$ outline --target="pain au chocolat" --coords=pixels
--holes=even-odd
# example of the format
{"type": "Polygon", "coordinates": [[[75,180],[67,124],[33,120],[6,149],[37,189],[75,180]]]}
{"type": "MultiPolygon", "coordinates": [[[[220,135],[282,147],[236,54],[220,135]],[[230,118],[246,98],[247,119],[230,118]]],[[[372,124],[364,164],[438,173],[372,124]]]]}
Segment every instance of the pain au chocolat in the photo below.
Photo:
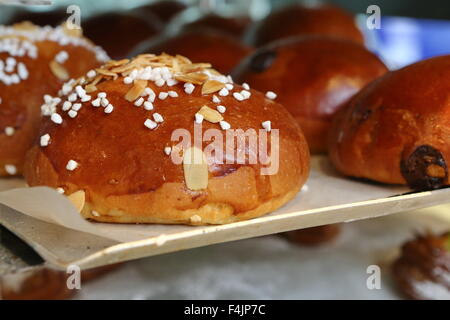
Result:
{"type": "Polygon", "coordinates": [[[30,186],[44,185],[56,188],[76,201],[82,215],[86,218],[98,221],[119,223],[222,224],[257,217],[276,209],[294,197],[306,180],[309,170],[309,153],[301,129],[286,109],[260,92],[250,89],[247,84],[236,85],[229,76],[221,75],[206,63],[194,63],[182,56],[143,54],[131,60],[109,61],[82,84],[78,80],[72,84],[73,89],[60,96],[61,100],[43,122],[38,140],[29,153],[25,176],[30,186]],[[256,139],[259,143],[233,144],[234,136],[240,129],[256,139]],[[264,144],[267,148],[266,161],[250,161],[263,154],[264,144]],[[275,155],[279,160],[274,168],[275,155]],[[267,143],[259,142],[267,136],[267,143]],[[213,142],[219,148],[210,148],[213,142]],[[200,131],[200,143],[196,139],[200,131]]]}
{"type": "Polygon", "coordinates": [[[450,158],[450,127],[449,123],[450,111],[450,56],[441,56],[416,63],[399,70],[391,72],[376,80],[360,91],[336,117],[330,132],[329,153],[331,160],[336,168],[345,175],[367,179],[390,184],[408,184],[411,188],[419,190],[438,188],[449,184],[448,165],[450,158]]]}
{"type": "MultiPolygon", "coordinates": [[[[82,36],[79,30],[70,30],[64,26],[54,28],[50,27],[39,27],[29,23],[23,23],[10,26],[0,26],[0,176],[17,175],[21,174],[25,155],[37,133],[41,116],[41,108],[44,94],[56,95],[62,84],[74,77],[79,77],[88,71],[104,63],[108,58],[104,51],[82,36]]],[[[52,103],[60,100],[50,100],[50,96],[46,96],[47,102],[52,103]]]]}

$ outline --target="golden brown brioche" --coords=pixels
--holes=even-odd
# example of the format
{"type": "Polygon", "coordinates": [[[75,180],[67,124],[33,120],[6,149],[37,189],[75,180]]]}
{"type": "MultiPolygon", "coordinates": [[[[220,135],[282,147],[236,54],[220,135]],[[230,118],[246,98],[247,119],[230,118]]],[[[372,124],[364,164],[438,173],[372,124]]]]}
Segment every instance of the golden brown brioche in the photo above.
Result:
{"type": "Polygon", "coordinates": [[[351,15],[340,8],[330,5],[322,5],[315,7],[308,7],[297,4],[286,7],[272,13],[261,22],[257,27],[254,33],[253,45],[257,46],[261,46],[276,40],[294,36],[313,35],[324,35],[336,37],[357,42],[361,44],[364,43],[363,35],[356,25],[354,19],[351,15]]]}
{"type": "MultiPolygon", "coordinates": [[[[256,217],[274,210],[293,198],[306,180],[309,169],[309,155],[306,142],[298,125],[286,109],[274,101],[265,98],[264,94],[233,83],[230,78],[220,75],[207,64],[192,64],[186,57],[146,54],[132,60],[112,61],[96,71],[98,75],[80,87],[78,83],[74,84],[75,95],[90,96],[85,103],[78,100],[71,105],[63,95],[51,118],[43,121],[39,141],[29,152],[25,175],[30,186],[43,185],[63,189],[66,195],[85,194],[85,204],[79,206],[84,217],[102,222],[140,223],[222,224],[256,217]],[[254,137],[260,139],[267,136],[269,156],[279,158],[278,170],[268,174],[262,172],[277,161],[263,165],[260,160],[254,163],[248,159],[264,154],[263,148],[251,143],[244,146],[236,143],[225,149],[220,141],[233,142],[224,135],[233,134],[233,129],[254,129],[254,137]],[[222,151],[209,152],[211,137],[198,146],[180,145],[179,138],[172,138],[173,134],[182,131],[192,136],[201,129],[205,134],[214,132],[214,140],[222,151]],[[192,166],[185,161],[191,152],[199,152],[206,162],[192,166]],[[237,148],[245,161],[238,162],[232,158],[237,148]],[[276,147],[275,133],[279,133],[279,148],[276,147]],[[176,162],[176,157],[181,157],[182,162],[176,162]]],[[[183,142],[196,143],[187,138],[183,142]]]]}
{"type": "Polygon", "coordinates": [[[400,290],[410,299],[425,300],[442,300],[450,298],[450,231],[439,235],[428,234],[419,235],[414,239],[405,243],[401,249],[401,255],[394,263],[392,269],[394,278],[400,290]]]}
{"type": "Polygon", "coordinates": [[[206,29],[194,29],[183,32],[173,37],[163,37],[155,41],[150,41],[140,45],[136,53],[138,54],[148,52],[159,54],[164,52],[172,55],[177,54],[185,56],[194,62],[208,61],[214,66],[216,70],[224,74],[229,74],[236,65],[246,56],[253,51],[253,49],[241,43],[237,39],[226,34],[212,29],[206,29]]]}
{"type": "Polygon", "coordinates": [[[132,11],[126,12],[109,12],[94,16],[81,23],[86,37],[103,47],[110,57],[114,59],[119,59],[126,58],[131,52],[136,45],[145,40],[156,36],[161,30],[161,22],[149,13],[145,14],[141,12],[132,11]]]}
{"type": "Polygon", "coordinates": [[[327,151],[327,136],[333,114],[356,93],[368,83],[388,71],[379,58],[357,43],[329,37],[315,36],[309,36],[284,40],[261,48],[247,58],[238,66],[233,75],[237,82],[246,82],[254,88],[263,92],[271,90],[277,94],[279,102],[285,106],[299,123],[305,135],[312,153],[318,153],[327,151]]]}
{"type": "Polygon", "coordinates": [[[138,7],[133,11],[138,11],[151,16],[156,16],[160,20],[165,23],[169,22],[171,19],[173,17],[188,7],[185,4],[179,1],[167,0],[159,1],[149,4],[138,7]]]}
{"type": "Polygon", "coordinates": [[[379,182],[395,184],[406,184],[415,189],[432,189],[449,184],[447,163],[450,158],[449,118],[450,114],[449,96],[450,86],[450,56],[442,56],[417,63],[387,74],[361,90],[337,116],[330,133],[329,151],[331,160],[337,169],[346,175],[374,180],[379,182]]]}
{"type": "Polygon", "coordinates": [[[98,66],[108,58],[100,48],[96,47],[88,40],[62,27],[53,28],[47,27],[43,28],[35,26],[29,23],[25,23],[8,27],[0,26],[0,176],[21,174],[25,154],[37,133],[40,120],[40,107],[44,101],[44,94],[56,95],[62,84],[71,77],[79,77],[91,69],[98,66]]]}

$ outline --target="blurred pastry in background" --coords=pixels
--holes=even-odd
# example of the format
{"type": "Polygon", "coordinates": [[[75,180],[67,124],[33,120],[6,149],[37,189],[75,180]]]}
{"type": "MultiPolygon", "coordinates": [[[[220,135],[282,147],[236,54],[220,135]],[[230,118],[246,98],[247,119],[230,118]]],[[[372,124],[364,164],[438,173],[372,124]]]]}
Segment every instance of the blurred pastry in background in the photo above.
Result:
{"type": "Polygon", "coordinates": [[[291,242],[302,245],[309,246],[316,246],[325,244],[334,241],[339,235],[341,231],[341,226],[338,224],[334,224],[330,225],[327,225],[286,232],[281,235],[285,237],[291,242]]]}
{"type": "Polygon", "coordinates": [[[170,21],[173,17],[182,11],[187,8],[187,5],[179,1],[167,0],[162,0],[141,6],[135,9],[135,11],[143,12],[145,14],[149,14],[152,16],[156,16],[161,22],[166,23],[170,21]]]}
{"type": "Polygon", "coordinates": [[[400,291],[410,299],[427,300],[446,300],[450,299],[450,232],[439,235],[427,234],[418,236],[414,239],[405,243],[402,247],[401,255],[394,263],[392,267],[394,278],[400,291]]]}
{"type": "Polygon", "coordinates": [[[5,24],[10,25],[26,21],[32,22],[34,24],[40,26],[45,26],[49,25],[53,27],[56,27],[64,23],[69,16],[66,12],[66,10],[60,8],[49,11],[32,11],[25,9],[20,8],[16,10],[14,14],[9,18],[5,24]]]}
{"type": "Polygon", "coordinates": [[[293,4],[285,7],[278,11],[273,12],[256,26],[255,30],[252,30],[252,43],[256,46],[261,46],[274,41],[292,36],[309,35],[324,35],[331,36],[353,41],[362,44],[365,42],[362,34],[355,22],[355,18],[349,13],[338,7],[331,5],[321,5],[312,7],[308,7],[298,4],[293,4]]]}
{"type": "Polygon", "coordinates": [[[133,11],[120,13],[114,12],[105,13],[88,18],[86,21],[82,22],[82,26],[85,36],[94,42],[103,47],[112,59],[121,59],[129,56],[132,50],[141,42],[159,34],[162,28],[161,23],[157,17],[153,16],[149,13],[144,14],[133,11]]]}
{"type": "Polygon", "coordinates": [[[204,28],[209,28],[221,31],[226,33],[237,38],[241,38],[247,29],[250,24],[251,20],[248,16],[232,17],[227,17],[221,16],[214,14],[209,14],[205,15],[194,21],[183,25],[183,30],[195,29],[204,28]]]}
{"type": "Polygon", "coordinates": [[[108,57],[104,51],[85,38],[78,31],[65,29],[64,25],[56,28],[47,27],[42,28],[27,22],[10,26],[0,26],[0,170],[0,176],[12,176],[21,174],[25,154],[37,134],[42,113],[47,114],[60,100],[52,100],[51,95],[56,95],[63,84],[67,82],[73,77],[78,77],[107,61],[108,57]],[[47,111],[40,108],[44,102],[50,107],[47,111]]]}
{"type": "Polygon", "coordinates": [[[131,60],[111,61],[96,70],[96,74],[86,81],[73,83],[71,88],[57,98],[59,102],[43,122],[38,139],[28,155],[25,175],[29,186],[44,185],[59,189],[75,202],[84,218],[102,222],[125,223],[156,223],[200,225],[229,223],[261,216],[278,208],[294,198],[306,180],[309,173],[309,154],[306,142],[298,125],[286,109],[265,94],[233,82],[231,78],[220,74],[207,63],[193,63],[183,56],[145,54],[131,60]],[[250,141],[243,146],[234,141],[248,133],[250,141]],[[200,130],[200,141],[194,140],[199,136],[194,131],[200,130]]]}
{"type": "Polygon", "coordinates": [[[246,82],[254,89],[264,92],[271,90],[277,96],[277,100],[288,109],[299,123],[306,137],[312,153],[322,153],[327,151],[327,137],[333,116],[349,99],[368,83],[385,73],[387,69],[383,62],[374,54],[358,43],[330,37],[318,36],[306,36],[287,39],[273,43],[259,49],[241,63],[233,73],[233,78],[238,82],[246,82]]]}
{"type": "Polygon", "coordinates": [[[208,61],[214,66],[216,70],[224,74],[229,74],[238,64],[243,58],[253,51],[253,49],[243,44],[235,38],[227,34],[211,29],[204,28],[198,29],[192,29],[181,33],[172,37],[168,37],[164,36],[158,39],[148,41],[138,46],[134,54],[149,53],[153,53],[157,54],[166,53],[174,55],[179,54],[185,56],[194,62],[208,61]]]}
{"type": "Polygon", "coordinates": [[[349,176],[368,179],[383,183],[398,184],[406,184],[416,190],[427,190],[449,185],[448,168],[447,164],[450,160],[450,106],[449,102],[450,82],[450,56],[441,56],[422,61],[389,73],[376,80],[359,92],[337,116],[330,131],[329,150],[330,158],[335,167],[342,173],[349,176]]]}

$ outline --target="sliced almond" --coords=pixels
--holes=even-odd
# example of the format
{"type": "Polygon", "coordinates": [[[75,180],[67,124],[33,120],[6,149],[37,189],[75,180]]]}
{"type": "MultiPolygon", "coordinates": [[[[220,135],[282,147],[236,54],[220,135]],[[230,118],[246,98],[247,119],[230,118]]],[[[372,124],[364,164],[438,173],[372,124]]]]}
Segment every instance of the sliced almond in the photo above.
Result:
{"type": "Polygon", "coordinates": [[[178,60],[177,59],[173,59],[172,62],[172,69],[174,73],[178,73],[180,70],[180,64],[178,60]]]}
{"type": "Polygon", "coordinates": [[[86,85],[85,89],[87,93],[91,93],[97,91],[97,87],[93,84],[90,84],[86,85]]]}
{"type": "Polygon", "coordinates": [[[52,72],[55,76],[61,80],[65,81],[69,79],[69,74],[67,70],[60,64],[54,60],[52,60],[49,65],[50,68],[52,72]]]}
{"type": "Polygon", "coordinates": [[[202,93],[203,95],[208,94],[210,94],[218,91],[225,87],[225,84],[219,81],[215,80],[209,80],[205,82],[202,87],[202,93]]]}
{"type": "Polygon", "coordinates": [[[142,93],[147,86],[147,80],[136,80],[134,83],[133,87],[129,90],[125,96],[125,99],[130,102],[132,102],[139,98],[142,93]]]}
{"type": "Polygon", "coordinates": [[[127,65],[122,65],[111,69],[111,72],[118,73],[123,73],[129,71],[130,71],[135,68],[135,66],[131,64],[125,64],[127,65]]]}
{"type": "Polygon", "coordinates": [[[211,108],[207,106],[204,106],[200,108],[200,109],[197,113],[201,114],[203,116],[204,120],[206,120],[212,123],[217,123],[223,120],[223,117],[218,111],[211,108]]]}
{"type": "Polygon", "coordinates": [[[202,83],[208,80],[208,76],[206,74],[197,72],[193,72],[195,73],[189,73],[186,75],[201,82],[202,83]]]}
{"type": "Polygon", "coordinates": [[[182,65],[181,70],[186,73],[189,73],[202,71],[206,69],[211,68],[211,64],[207,63],[196,63],[194,64],[186,64],[182,65]]]}
{"type": "Polygon", "coordinates": [[[185,182],[188,189],[195,191],[200,190],[206,189],[208,185],[208,167],[207,163],[206,158],[202,150],[196,147],[191,147],[185,151],[183,159],[183,166],[185,182]]]}
{"type": "Polygon", "coordinates": [[[212,74],[217,76],[221,76],[223,75],[216,70],[212,68],[210,68],[206,70],[208,71],[212,74]]]}
{"type": "Polygon", "coordinates": [[[75,207],[79,212],[81,212],[85,204],[85,192],[82,190],[80,190],[67,196],[67,198],[75,207]]]}

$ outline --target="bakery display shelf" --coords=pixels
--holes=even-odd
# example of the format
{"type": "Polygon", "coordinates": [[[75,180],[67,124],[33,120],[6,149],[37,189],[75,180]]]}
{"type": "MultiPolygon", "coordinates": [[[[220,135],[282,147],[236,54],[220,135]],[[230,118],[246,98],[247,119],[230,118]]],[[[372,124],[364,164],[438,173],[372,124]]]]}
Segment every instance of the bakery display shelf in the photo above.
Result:
{"type": "Polygon", "coordinates": [[[130,260],[219,243],[260,236],[316,226],[372,218],[447,203],[450,198],[450,188],[445,188],[433,191],[411,192],[408,188],[400,186],[390,186],[345,178],[335,172],[325,157],[316,155],[312,160],[311,173],[306,185],[294,200],[271,214],[255,219],[225,225],[203,226],[161,225],[120,225],[92,223],[103,235],[112,234],[111,238],[92,233],[83,232],[33,218],[4,205],[0,206],[0,223],[11,232],[28,244],[48,265],[58,269],[64,269],[72,263],[86,269],[130,260]],[[119,234],[128,236],[129,241],[112,240],[119,234]]]}

